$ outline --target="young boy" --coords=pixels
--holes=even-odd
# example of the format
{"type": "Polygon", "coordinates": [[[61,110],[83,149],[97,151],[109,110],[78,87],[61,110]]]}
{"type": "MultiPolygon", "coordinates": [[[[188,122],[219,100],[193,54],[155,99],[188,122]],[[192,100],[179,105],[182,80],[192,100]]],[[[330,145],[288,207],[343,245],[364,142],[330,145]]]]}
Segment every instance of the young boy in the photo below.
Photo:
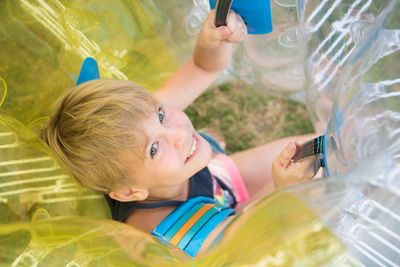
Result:
{"type": "MultiPolygon", "coordinates": [[[[229,62],[232,54],[232,43],[240,43],[246,35],[246,27],[241,18],[233,12],[228,15],[227,26],[216,28],[214,24],[215,12],[211,11],[199,34],[192,58],[172,75],[153,95],[138,85],[126,81],[108,80],[95,80],[84,83],[70,90],[55,103],[49,125],[42,133],[43,138],[81,183],[93,189],[105,192],[114,219],[124,222],[149,233],[174,210],[179,203],[195,196],[205,196],[217,199],[224,205],[235,208],[244,203],[262,187],[265,194],[275,189],[311,179],[310,175],[305,172],[309,164],[290,163],[296,151],[296,145],[292,141],[277,158],[277,152],[292,139],[285,139],[230,156],[218,155],[212,160],[212,151],[209,143],[197,133],[189,119],[183,111],[190,104],[214,81],[229,62]],[[273,165],[271,161],[276,157],[273,165]]],[[[215,229],[216,234],[230,220],[226,221],[215,229]]],[[[202,247],[206,247],[212,241],[211,237],[202,247]]]]}

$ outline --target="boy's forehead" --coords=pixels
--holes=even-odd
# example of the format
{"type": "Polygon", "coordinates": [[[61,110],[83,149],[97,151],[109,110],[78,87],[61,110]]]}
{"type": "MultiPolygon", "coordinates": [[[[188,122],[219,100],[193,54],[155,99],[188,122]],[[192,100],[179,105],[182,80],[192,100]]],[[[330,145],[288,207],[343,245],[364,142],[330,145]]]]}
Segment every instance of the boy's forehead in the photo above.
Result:
{"type": "Polygon", "coordinates": [[[148,145],[151,139],[151,135],[152,133],[151,128],[152,122],[153,124],[155,120],[154,118],[156,115],[156,108],[154,108],[146,115],[149,115],[137,122],[138,123],[136,129],[135,133],[135,137],[137,141],[137,150],[135,154],[139,156],[143,159],[147,158],[146,157],[146,153],[148,145]]]}
{"type": "Polygon", "coordinates": [[[146,141],[146,135],[140,130],[135,130],[132,137],[134,141],[133,145],[129,147],[127,145],[120,154],[124,161],[128,161],[125,163],[132,167],[135,166],[139,166],[140,163],[144,161],[145,154],[144,153],[146,141]]]}
{"type": "Polygon", "coordinates": [[[143,109],[142,113],[143,111],[144,117],[140,119],[142,120],[145,120],[153,115],[154,115],[155,111],[156,113],[159,105],[159,102],[153,97],[149,99],[142,100],[141,107],[143,109]]]}
{"type": "Polygon", "coordinates": [[[133,125],[133,134],[135,139],[136,147],[134,152],[135,156],[143,160],[142,161],[146,159],[146,154],[147,148],[151,139],[152,133],[152,125],[158,121],[158,109],[160,104],[154,97],[154,101],[146,101],[146,105],[143,106],[144,110],[143,115],[140,119],[136,121],[135,125],[133,125]]]}

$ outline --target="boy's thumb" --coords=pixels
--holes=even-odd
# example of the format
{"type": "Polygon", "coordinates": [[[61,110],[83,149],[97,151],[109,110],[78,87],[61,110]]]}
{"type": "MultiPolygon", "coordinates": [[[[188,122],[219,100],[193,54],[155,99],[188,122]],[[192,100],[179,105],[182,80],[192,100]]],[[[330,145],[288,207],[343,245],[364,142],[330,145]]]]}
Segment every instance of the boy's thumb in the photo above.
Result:
{"type": "Polygon", "coordinates": [[[281,166],[288,166],[290,162],[296,151],[296,147],[294,143],[292,142],[290,142],[281,152],[278,156],[277,159],[281,166]]]}
{"type": "Polygon", "coordinates": [[[229,37],[230,33],[230,31],[228,27],[226,26],[221,26],[217,28],[218,36],[219,38],[217,39],[223,40],[229,37]]]}

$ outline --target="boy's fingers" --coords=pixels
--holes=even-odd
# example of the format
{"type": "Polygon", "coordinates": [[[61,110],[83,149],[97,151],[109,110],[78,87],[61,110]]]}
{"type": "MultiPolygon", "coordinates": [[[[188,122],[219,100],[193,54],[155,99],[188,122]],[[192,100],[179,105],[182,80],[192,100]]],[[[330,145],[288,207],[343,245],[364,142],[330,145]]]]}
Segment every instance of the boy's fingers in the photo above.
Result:
{"type": "Polygon", "coordinates": [[[230,10],[226,20],[226,24],[233,33],[236,27],[236,13],[235,13],[231,10],[230,10]]]}
{"type": "Polygon", "coordinates": [[[285,167],[289,165],[296,151],[296,146],[294,143],[290,142],[280,154],[278,155],[277,159],[278,163],[283,167],[284,165],[285,167]]]}
{"type": "Polygon", "coordinates": [[[244,32],[243,27],[244,24],[240,16],[230,9],[230,11],[227,17],[227,26],[223,26],[215,27],[215,10],[212,10],[209,15],[207,19],[208,20],[205,24],[208,31],[208,37],[207,35],[208,42],[208,46],[212,46],[221,41],[225,41],[233,43],[237,43],[241,42],[244,38],[247,32],[248,31],[244,32]]]}
{"type": "Polygon", "coordinates": [[[213,36],[215,40],[223,40],[229,37],[229,36],[231,32],[229,28],[230,27],[225,26],[221,26],[216,29],[218,30],[213,32],[216,34],[213,36]]]}
{"type": "Polygon", "coordinates": [[[232,42],[235,43],[240,43],[245,37],[247,33],[248,32],[243,32],[242,30],[240,31],[239,31],[235,34],[233,39],[232,42]]]}
{"type": "Polygon", "coordinates": [[[307,158],[309,159],[304,159],[296,163],[299,165],[297,166],[298,172],[302,174],[302,177],[306,180],[307,180],[311,179],[314,175],[314,163],[315,159],[313,158],[307,158]]]}
{"type": "Polygon", "coordinates": [[[228,41],[232,43],[238,43],[242,41],[245,37],[247,33],[247,28],[245,28],[242,26],[234,30],[236,31],[232,33],[227,40],[228,41]]]}
{"type": "Polygon", "coordinates": [[[241,16],[231,10],[229,14],[228,13],[227,21],[227,25],[231,31],[232,32],[236,32],[236,31],[240,32],[243,27],[243,25],[245,25],[241,16]]]}
{"type": "Polygon", "coordinates": [[[202,35],[201,41],[198,42],[204,47],[209,48],[213,48],[219,45],[221,41],[225,40],[230,34],[229,28],[225,26],[221,26],[217,28],[216,29],[214,25],[214,29],[206,30],[205,34],[202,35]]]}

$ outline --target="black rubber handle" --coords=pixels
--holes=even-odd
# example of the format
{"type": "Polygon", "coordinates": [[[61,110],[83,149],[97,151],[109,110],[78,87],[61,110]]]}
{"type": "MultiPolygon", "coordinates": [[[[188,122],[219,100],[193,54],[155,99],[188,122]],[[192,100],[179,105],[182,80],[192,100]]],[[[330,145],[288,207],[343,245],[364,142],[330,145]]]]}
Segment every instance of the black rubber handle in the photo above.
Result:
{"type": "Polygon", "coordinates": [[[293,156],[293,161],[296,162],[302,159],[316,155],[324,153],[323,148],[324,150],[324,144],[323,146],[325,136],[320,136],[303,144],[298,148],[296,153],[294,157],[293,156]]]}
{"type": "Polygon", "coordinates": [[[313,157],[314,158],[313,163],[310,167],[313,172],[313,177],[316,175],[320,168],[321,167],[325,167],[324,160],[323,161],[324,147],[324,136],[320,136],[303,144],[299,147],[297,148],[297,152],[293,158],[293,162],[296,162],[305,158],[313,157]]]}
{"type": "Polygon", "coordinates": [[[226,26],[227,25],[226,22],[227,16],[229,12],[233,0],[218,0],[216,6],[216,16],[215,23],[216,27],[222,26],[226,26]]]}

